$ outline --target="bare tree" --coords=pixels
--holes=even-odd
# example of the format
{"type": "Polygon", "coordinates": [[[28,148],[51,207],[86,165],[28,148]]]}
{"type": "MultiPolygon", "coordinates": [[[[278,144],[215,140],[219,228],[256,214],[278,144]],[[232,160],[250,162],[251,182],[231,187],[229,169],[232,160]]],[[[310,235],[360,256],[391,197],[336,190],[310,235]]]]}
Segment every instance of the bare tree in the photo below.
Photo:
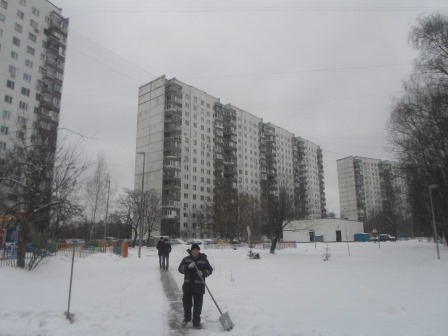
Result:
{"type": "Polygon", "coordinates": [[[409,200],[411,204],[412,217],[417,226],[418,231],[431,231],[430,224],[429,193],[428,186],[432,184],[439,185],[440,199],[442,214],[438,215],[438,222],[444,223],[444,232],[448,232],[448,227],[444,218],[448,218],[448,195],[446,191],[448,187],[448,23],[448,15],[440,13],[424,14],[420,17],[416,26],[411,29],[410,36],[410,42],[420,52],[415,62],[414,73],[404,85],[404,94],[400,97],[395,99],[390,119],[388,125],[390,146],[405,168],[409,182],[409,200]]]}
{"type": "Polygon", "coordinates": [[[151,190],[144,193],[143,203],[142,205],[141,191],[137,191],[128,189],[125,189],[123,193],[119,196],[117,201],[118,213],[122,222],[127,226],[129,225],[133,233],[133,245],[136,245],[138,237],[140,233],[140,227],[141,213],[143,213],[144,220],[143,227],[143,236],[147,235],[148,239],[152,232],[160,228],[161,214],[162,214],[161,199],[155,190],[151,190]],[[139,211],[143,208],[143,212],[139,211]]]}
{"type": "Polygon", "coordinates": [[[29,269],[35,268],[47,252],[47,239],[54,238],[58,226],[76,212],[78,208],[74,195],[78,186],[79,178],[88,166],[80,157],[80,151],[77,144],[70,143],[67,138],[62,135],[56,143],[56,136],[54,132],[39,128],[30,130],[30,136],[26,137],[26,128],[20,128],[25,133],[20,136],[13,149],[7,152],[0,164],[0,190],[2,197],[7,202],[2,203],[2,212],[15,215],[20,229],[18,245],[17,266],[25,269],[26,246],[30,245],[33,249],[33,255],[31,261],[28,265],[29,269]]]}
{"type": "Polygon", "coordinates": [[[448,22],[448,16],[439,12],[422,15],[418,20],[418,24],[411,29],[409,39],[414,48],[421,51],[415,63],[415,67],[416,73],[420,74],[426,77],[434,84],[439,83],[446,87],[448,83],[448,36],[447,32],[448,22]]]}
{"type": "Polygon", "coordinates": [[[272,241],[270,253],[275,253],[277,241],[282,237],[284,227],[286,227],[289,223],[295,219],[295,212],[294,189],[292,185],[286,181],[282,181],[279,185],[278,190],[278,194],[268,194],[265,200],[264,204],[267,217],[267,221],[268,229],[271,233],[272,237],[272,241]]]}
{"type": "Polygon", "coordinates": [[[162,203],[161,198],[157,192],[153,189],[154,190],[145,191],[143,197],[143,202],[144,224],[144,235],[148,234],[148,241],[151,233],[160,228],[161,219],[162,215],[162,203]]]}
{"type": "Polygon", "coordinates": [[[52,210],[52,214],[50,224],[51,236],[54,240],[61,231],[62,227],[82,213],[80,191],[85,178],[84,174],[90,165],[88,159],[84,156],[82,147],[83,138],[79,138],[75,141],[70,141],[68,134],[60,135],[59,143],[62,144],[57,148],[53,181],[53,187],[52,194],[55,199],[64,200],[68,202],[56,203],[52,210]]]}
{"type": "Polygon", "coordinates": [[[92,176],[87,181],[85,187],[85,206],[84,208],[86,221],[90,226],[89,235],[88,239],[91,241],[96,223],[103,213],[105,211],[107,199],[107,192],[109,176],[107,169],[107,165],[103,154],[98,154],[94,170],[92,176]]]}

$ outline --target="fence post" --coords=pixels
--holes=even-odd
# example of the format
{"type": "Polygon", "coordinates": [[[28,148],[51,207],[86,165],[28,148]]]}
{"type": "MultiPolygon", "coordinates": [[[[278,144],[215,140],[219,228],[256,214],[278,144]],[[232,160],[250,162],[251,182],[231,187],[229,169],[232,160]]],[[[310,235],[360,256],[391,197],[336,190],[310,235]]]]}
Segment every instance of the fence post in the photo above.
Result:
{"type": "Polygon", "coordinates": [[[74,321],[74,314],[70,313],[71,292],[72,287],[73,269],[74,265],[75,247],[76,245],[73,241],[73,248],[72,259],[71,268],[70,281],[69,290],[68,305],[67,312],[65,312],[66,318],[70,320],[71,323],[75,322],[74,321]]]}

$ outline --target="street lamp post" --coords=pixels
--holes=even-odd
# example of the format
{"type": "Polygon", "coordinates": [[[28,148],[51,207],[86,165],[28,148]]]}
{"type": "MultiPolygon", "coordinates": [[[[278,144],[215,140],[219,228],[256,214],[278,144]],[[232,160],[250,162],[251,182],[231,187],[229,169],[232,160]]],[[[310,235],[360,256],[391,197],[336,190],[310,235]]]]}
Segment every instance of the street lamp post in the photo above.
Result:
{"type": "Polygon", "coordinates": [[[144,184],[145,164],[145,160],[146,152],[137,152],[138,155],[143,155],[143,163],[142,178],[141,197],[140,214],[140,218],[139,237],[139,244],[138,257],[141,258],[142,237],[143,235],[143,223],[144,215],[143,208],[144,188],[144,184]]]}
{"type": "Polygon", "coordinates": [[[106,241],[107,230],[108,214],[109,201],[110,191],[110,182],[112,182],[108,179],[106,182],[108,183],[108,193],[107,197],[106,212],[104,230],[104,241],[106,241]]]}
{"type": "Polygon", "coordinates": [[[437,188],[440,186],[436,184],[433,184],[429,186],[430,200],[432,216],[433,226],[434,239],[435,241],[437,254],[437,258],[440,259],[440,255],[438,243],[438,237],[436,224],[435,219],[433,203],[432,194],[432,190],[437,188]]]}

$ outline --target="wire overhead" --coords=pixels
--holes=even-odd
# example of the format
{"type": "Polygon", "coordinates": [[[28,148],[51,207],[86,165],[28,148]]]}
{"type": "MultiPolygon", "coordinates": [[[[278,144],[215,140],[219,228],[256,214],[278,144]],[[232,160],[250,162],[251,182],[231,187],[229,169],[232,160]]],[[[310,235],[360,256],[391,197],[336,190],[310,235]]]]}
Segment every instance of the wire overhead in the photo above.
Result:
{"type": "Polygon", "coordinates": [[[193,13],[200,12],[215,12],[219,13],[232,12],[418,12],[428,10],[447,10],[448,6],[195,6],[173,7],[147,6],[125,7],[103,6],[68,6],[64,9],[71,11],[96,11],[107,12],[124,13],[128,12],[132,13],[149,12],[189,12],[193,13]]]}

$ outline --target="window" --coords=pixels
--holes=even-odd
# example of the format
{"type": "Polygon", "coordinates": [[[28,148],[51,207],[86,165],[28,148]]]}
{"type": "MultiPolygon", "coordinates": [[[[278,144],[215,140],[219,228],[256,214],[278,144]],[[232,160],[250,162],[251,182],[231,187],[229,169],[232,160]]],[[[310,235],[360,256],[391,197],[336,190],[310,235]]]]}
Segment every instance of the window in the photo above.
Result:
{"type": "Polygon", "coordinates": [[[12,96],[6,95],[5,96],[4,101],[10,104],[12,104],[13,99],[12,96]]]}
{"type": "Polygon", "coordinates": [[[0,150],[6,150],[6,143],[1,141],[0,142],[0,150]]]}
{"type": "Polygon", "coordinates": [[[7,84],[6,86],[11,89],[13,90],[14,89],[15,83],[13,81],[9,80],[7,80],[7,84]]]}
{"type": "Polygon", "coordinates": [[[3,110],[2,114],[2,118],[8,120],[10,119],[11,112],[6,110],[3,110]]]}
{"type": "Polygon", "coordinates": [[[26,0],[19,0],[19,4],[23,5],[21,6],[26,6],[26,0]]]}
{"type": "Polygon", "coordinates": [[[4,0],[1,0],[0,5],[1,8],[7,9],[8,7],[8,2],[4,0]]]}
{"type": "Polygon", "coordinates": [[[31,28],[32,26],[34,29],[38,29],[38,23],[32,19],[30,21],[31,28]]]}
{"type": "Polygon", "coordinates": [[[5,135],[8,134],[8,127],[3,125],[1,125],[0,128],[0,133],[5,135]]]}
{"type": "Polygon", "coordinates": [[[26,82],[31,82],[31,80],[32,76],[26,73],[24,73],[23,76],[23,80],[28,81],[26,82]]]}
{"type": "Polygon", "coordinates": [[[34,41],[32,42],[36,42],[37,40],[37,36],[31,33],[29,33],[29,40],[34,41]]]}
{"type": "Polygon", "coordinates": [[[37,16],[39,17],[40,16],[40,12],[37,8],[33,7],[32,9],[32,13],[37,16]]]}
{"type": "Polygon", "coordinates": [[[9,67],[9,71],[12,77],[15,77],[16,73],[16,67],[15,67],[11,65],[9,67]]]}
{"type": "Polygon", "coordinates": [[[17,13],[17,17],[18,17],[23,20],[24,18],[24,13],[22,11],[18,10],[17,13]]]}
{"type": "Polygon", "coordinates": [[[18,123],[21,125],[27,125],[27,118],[20,116],[18,116],[18,123]]]}
{"type": "Polygon", "coordinates": [[[15,25],[15,30],[20,33],[22,33],[22,29],[23,29],[21,25],[17,23],[15,25]]]}
{"type": "Polygon", "coordinates": [[[28,104],[22,101],[20,101],[19,104],[19,108],[25,110],[29,109],[28,108],[28,104]]]}
{"type": "Polygon", "coordinates": [[[25,61],[25,65],[28,67],[33,68],[33,62],[27,59],[25,61]]]}
{"type": "Polygon", "coordinates": [[[11,58],[16,59],[14,60],[18,60],[18,53],[14,51],[11,51],[11,58]]]}
{"type": "Polygon", "coordinates": [[[27,46],[27,53],[28,53],[34,56],[35,52],[35,49],[29,46],[27,46]]]}
{"type": "Polygon", "coordinates": [[[22,94],[29,97],[30,95],[30,89],[23,87],[22,86],[21,92],[22,94]]]}

